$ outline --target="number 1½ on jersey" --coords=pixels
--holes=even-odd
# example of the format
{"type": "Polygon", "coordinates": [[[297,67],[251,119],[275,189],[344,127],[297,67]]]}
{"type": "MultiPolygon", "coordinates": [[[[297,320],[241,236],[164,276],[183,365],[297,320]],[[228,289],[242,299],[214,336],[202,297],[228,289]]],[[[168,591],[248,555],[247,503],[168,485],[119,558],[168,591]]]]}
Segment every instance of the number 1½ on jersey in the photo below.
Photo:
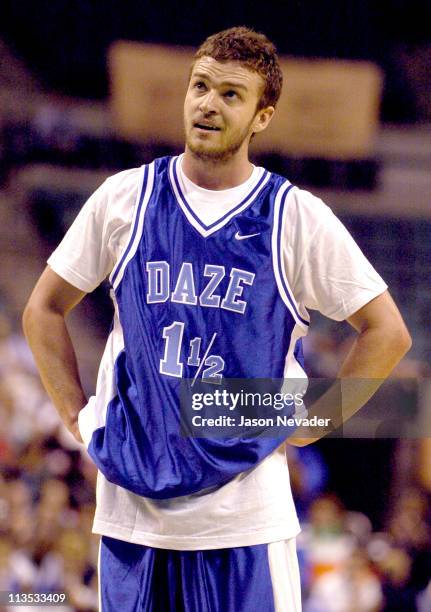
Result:
{"type": "MultiPolygon", "coordinates": [[[[189,352],[187,361],[187,365],[198,368],[192,381],[196,381],[202,370],[202,379],[209,383],[220,384],[222,380],[222,373],[225,365],[225,361],[221,356],[209,354],[217,335],[215,331],[202,358],[200,358],[202,342],[202,338],[198,337],[193,338],[189,344],[189,352]]],[[[174,321],[171,325],[164,327],[162,331],[162,336],[165,341],[164,350],[164,356],[160,360],[159,371],[165,375],[180,378],[183,376],[184,364],[181,360],[181,352],[183,345],[183,340],[185,324],[182,322],[174,321]]]]}

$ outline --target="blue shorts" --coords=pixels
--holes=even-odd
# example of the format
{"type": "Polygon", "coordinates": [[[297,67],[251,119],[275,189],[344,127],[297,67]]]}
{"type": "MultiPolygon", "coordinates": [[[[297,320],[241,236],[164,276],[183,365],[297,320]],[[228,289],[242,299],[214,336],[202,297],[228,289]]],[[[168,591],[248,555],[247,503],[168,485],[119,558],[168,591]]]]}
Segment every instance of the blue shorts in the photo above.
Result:
{"type": "Polygon", "coordinates": [[[103,536],[101,542],[99,570],[100,574],[100,611],[107,612],[276,612],[301,612],[299,575],[296,557],[295,540],[243,547],[197,551],[183,551],[159,549],[122,541],[103,536]]]}

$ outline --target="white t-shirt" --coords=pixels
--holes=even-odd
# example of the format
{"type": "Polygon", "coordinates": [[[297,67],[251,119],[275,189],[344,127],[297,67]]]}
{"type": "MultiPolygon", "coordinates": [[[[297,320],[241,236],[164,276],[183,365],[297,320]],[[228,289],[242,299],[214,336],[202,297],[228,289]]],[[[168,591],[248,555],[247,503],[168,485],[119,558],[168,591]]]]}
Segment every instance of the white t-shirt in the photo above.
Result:
{"type": "MultiPolygon", "coordinates": [[[[279,449],[254,468],[241,474],[220,488],[168,500],[152,500],[138,496],[109,482],[99,472],[97,490],[97,505],[93,532],[153,547],[184,550],[222,548],[252,545],[288,539],[297,535],[300,529],[291,493],[288,470],[284,450],[279,449]]],[[[284,263],[286,274],[300,313],[306,314],[307,309],[316,309],[334,320],[344,320],[386,289],[386,285],[364,256],[346,229],[323,202],[309,193],[295,187],[288,193],[283,223],[284,241],[284,263]]],[[[64,279],[81,290],[91,292],[107,277],[120,259],[128,241],[142,171],[138,168],[119,173],[107,179],[85,204],[61,243],[48,260],[50,267],[64,279]]],[[[197,187],[180,171],[181,187],[194,213],[208,226],[242,201],[258,182],[264,170],[255,167],[248,181],[232,189],[214,192],[197,187]]],[[[106,346],[99,372],[98,388],[112,367],[112,362],[117,353],[115,331],[120,324],[116,313],[113,332],[106,346]]]]}

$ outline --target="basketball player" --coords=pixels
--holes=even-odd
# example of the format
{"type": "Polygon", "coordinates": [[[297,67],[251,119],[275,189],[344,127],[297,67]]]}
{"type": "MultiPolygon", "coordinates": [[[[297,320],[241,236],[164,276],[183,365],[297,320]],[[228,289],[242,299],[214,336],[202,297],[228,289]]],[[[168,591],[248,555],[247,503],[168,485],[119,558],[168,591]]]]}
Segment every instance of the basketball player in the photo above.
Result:
{"type": "MultiPolygon", "coordinates": [[[[184,104],[185,150],[181,156],[156,159],[153,163],[113,175],[91,196],[48,263],[31,296],[24,315],[24,327],[45,386],[66,426],[87,448],[99,469],[94,532],[102,535],[100,558],[101,609],[114,611],[267,612],[271,610],[296,612],[301,609],[295,542],[299,526],[292,499],[285,456],[280,438],[216,439],[182,438],[179,431],[179,384],[184,377],[214,384],[228,378],[286,378],[304,376],[300,341],[309,327],[308,309],[316,309],[334,320],[347,320],[359,334],[341,369],[340,377],[385,378],[410,346],[410,337],[384,283],[329,208],[312,195],[293,186],[284,178],[252,165],[248,158],[249,141],[269,125],[281,90],[282,77],[274,46],[263,36],[245,28],[233,28],[209,37],[195,54],[184,104]],[[96,395],[87,400],[81,386],[74,352],[64,318],[88,292],[92,291],[108,276],[116,314],[100,367],[96,395]]],[[[290,440],[297,445],[307,440],[290,440]]]]}

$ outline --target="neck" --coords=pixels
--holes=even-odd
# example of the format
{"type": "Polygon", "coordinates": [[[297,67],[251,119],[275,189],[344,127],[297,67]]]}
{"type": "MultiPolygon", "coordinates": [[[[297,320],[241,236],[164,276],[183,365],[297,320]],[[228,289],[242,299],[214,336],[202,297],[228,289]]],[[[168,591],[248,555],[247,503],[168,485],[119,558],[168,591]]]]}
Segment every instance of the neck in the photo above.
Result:
{"type": "Polygon", "coordinates": [[[247,156],[236,156],[224,161],[219,161],[203,160],[190,151],[190,149],[186,146],[182,162],[182,169],[187,178],[197,185],[203,188],[216,191],[235,187],[246,181],[251,175],[253,167],[247,156]]]}

